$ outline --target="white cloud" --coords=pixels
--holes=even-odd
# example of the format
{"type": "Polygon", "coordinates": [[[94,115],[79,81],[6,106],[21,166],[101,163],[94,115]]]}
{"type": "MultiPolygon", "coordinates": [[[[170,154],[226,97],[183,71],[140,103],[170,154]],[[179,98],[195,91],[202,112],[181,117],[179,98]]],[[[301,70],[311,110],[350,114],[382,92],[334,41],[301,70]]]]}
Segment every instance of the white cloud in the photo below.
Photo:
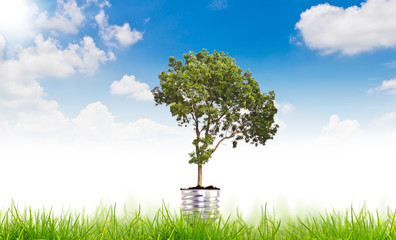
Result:
{"type": "Polygon", "coordinates": [[[100,11],[95,17],[96,22],[98,23],[100,27],[103,27],[108,24],[108,18],[105,14],[104,10],[102,8],[100,11]]]}
{"type": "Polygon", "coordinates": [[[46,11],[42,12],[37,19],[37,23],[41,26],[45,28],[62,32],[67,33],[77,33],[85,20],[86,19],[82,12],[80,7],[77,4],[75,0],[69,0],[66,2],[63,0],[57,0],[57,9],[54,16],[48,18],[48,12],[46,11]]]}
{"type": "Polygon", "coordinates": [[[20,62],[16,61],[5,61],[0,63],[0,74],[3,78],[0,78],[0,110],[10,110],[12,111],[20,109],[31,109],[44,110],[51,109],[57,105],[57,104],[51,101],[43,100],[44,94],[43,88],[40,86],[33,76],[26,73],[27,72],[24,67],[20,62]]]}
{"type": "Polygon", "coordinates": [[[286,103],[286,104],[283,105],[282,110],[284,114],[290,113],[290,112],[294,111],[295,108],[294,105],[286,103]]]}
{"type": "Polygon", "coordinates": [[[389,68],[396,68],[396,60],[393,61],[388,63],[383,64],[389,68]]]}
{"type": "Polygon", "coordinates": [[[42,112],[30,112],[26,111],[17,113],[17,123],[13,126],[15,131],[24,135],[33,134],[38,133],[40,136],[44,133],[49,133],[53,137],[57,137],[57,134],[63,134],[69,131],[71,126],[71,121],[64,116],[60,111],[55,109],[59,106],[55,105],[50,111],[42,112]]]}
{"type": "Polygon", "coordinates": [[[186,137],[186,129],[175,126],[171,127],[157,123],[150,119],[140,119],[134,122],[124,123],[116,121],[116,116],[111,113],[105,105],[99,101],[88,105],[74,118],[65,117],[62,112],[58,110],[58,106],[55,101],[53,106],[45,111],[38,111],[34,109],[24,109],[16,113],[16,118],[12,120],[5,118],[0,118],[0,128],[2,131],[2,137],[12,136],[12,135],[23,138],[32,137],[31,139],[55,139],[66,142],[73,141],[126,141],[140,141],[146,139],[153,141],[157,139],[168,139],[182,137],[186,137]],[[8,135],[3,134],[8,132],[8,135]]]}
{"type": "Polygon", "coordinates": [[[95,43],[91,37],[84,37],[82,42],[81,40],[81,46],[77,46],[76,51],[79,54],[82,61],[78,67],[79,71],[84,73],[93,74],[98,68],[100,63],[104,63],[107,61],[111,60],[115,60],[115,57],[113,53],[109,51],[108,55],[102,50],[96,47],[95,43]]]}
{"type": "MultiPolygon", "coordinates": [[[[0,36],[0,111],[2,115],[6,112],[15,112],[24,110],[51,111],[58,108],[56,101],[45,100],[45,91],[40,85],[37,80],[41,78],[50,77],[54,77],[58,78],[67,77],[77,73],[92,74],[97,70],[100,65],[108,61],[115,60],[115,56],[113,52],[109,51],[108,53],[96,47],[94,40],[90,37],[86,36],[78,43],[71,43],[64,47],[56,39],[50,38],[45,39],[42,34],[35,35],[35,44],[28,47],[14,47],[18,50],[13,54],[7,54],[7,60],[4,54],[6,46],[6,37],[0,36]]],[[[53,17],[47,17],[46,12],[42,13],[39,19],[44,27],[65,32],[78,32],[78,28],[83,22],[85,18],[82,13],[75,0],[59,0],[57,3],[57,9],[53,17]]],[[[33,4],[31,12],[37,11],[37,6],[33,4]]]]}
{"type": "Polygon", "coordinates": [[[376,120],[375,121],[376,124],[380,125],[385,123],[386,122],[396,119],[396,113],[394,112],[388,112],[386,113],[376,120]]]}
{"type": "Polygon", "coordinates": [[[108,59],[111,61],[115,61],[116,60],[116,56],[115,55],[112,51],[108,51],[107,55],[108,53],[108,59]]]}
{"type": "Polygon", "coordinates": [[[332,115],[329,120],[328,124],[322,128],[322,132],[326,135],[331,136],[342,137],[346,137],[356,135],[358,135],[362,133],[359,122],[355,120],[345,120],[341,121],[338,115],[332,115]]]}
{"type": "Polygon", "coordinates": [[[89,104],[86,108],[81,111],[77,117],[73,121],[75,125],[74,131],[76,131],[80,134],[88,134],[96,138],[102,139],[106,138],[110,133],[111,135],[114,126],[113,123],[115,117],[108,111],[107,107],[100,102],[89,104]]]}
{"type": "Polygon", "coordinates": [[[98,24],[100,28],[99,32],[102,38],[108,46],[116,47],[119,45],[126,47],[130,46],[143,39],[143,32],[140,32],[135,29],[131,30],[129,23],[125,23],[121,26],[115,25],[109,25],[108,18],[102,8],[99,13],[95,17],[95,19],[98,24]]]}
{"type": "Polygon", "coordinates": [[[6,41],[4,37],[0,34],[0,61],[2,61],[4,53],[6,46],[6,41]]]}
{"type": "Polygon", "coordinates": [[[92,38],[86,37],[78,44],[70,44],[65,50],[60,46],[59,42],[54,39],[49,38],[45,40],[42,35],[37,35],[35,42],[35,46],[29,47],[21,50],[15,60],[8,60],[0,61],[0,93],[0,110],[3,109],[35,108],[47,111],[49,109],[57,109],[57,103],[53,101],[44,100],[45,93],[43,89],[37,81],[38,78],[45,77],[66,77],[78,72],[91,74],[98,68],[100,63],[105,63],[109,58],[104,51],[97,48],[92,38]]]}
{"type": "Polygon", "coordinates": [[[93,3],[94,4],[100,7],[100,8],[104,8],[105,6],[110,7],[111,7],[111,5],[109,1],[105,0],[101,1],[95,0],[87,0],[87,5],[89,5],[93,3]]]}
{"type": "Polygon", "coordinates": [[[289,103],[280,103],[276,101],[274,102],[275,106],[278,110],[279,111],[284,114],[287,114],[293,112],[295,109],[294,105],[289,103]]]}
{"type": "Polygon", "coordinates": [[[142,83],[138,81],[136,81],[135,76],[131,75],[130,76],[126,75],[124,75],[122,79],[118,81],[114,81],[110,86],[111,90],[111,94],[120,95],[128,95],[128,96],[137,100],[145,101],[149,101],[153,100],[153,96],[148,85],[146,83],[142,83]]]}
{"type": "Polygon", "coordinates": [[[84,37],[80,44],[69,44],[67,48],[63,49],[57,40],[50,38],[46,40],[43,39],[42,35],[38,35],[35,42],[37,46],[26,48],[19,53],[19,61],[17,63],[24,72],[24,73],[38,77],[44,76],[63,77],[69,76],[74,73],[79,72],[91,74],[95,72],[99,66],[100,63],[104,63],[110,59],[103,50],[97,48],[92,38],[90,37],[84,37]]]}
{"type": "Polygon", "coordinates": [[[212,0],[212,1],[209,6],[211,8],[217,10],[224,9],[228,7],[228,0],[212,0]]]}
{"type": "Polygon", "coordinates": [[[117,25],[110,26],[110,32],[109,30],[110,35],[114,35],[115,37],[119,42],[122,46],[129,46],[136,43],[138,41],[143,39],[143,33],[139,32],[134,29],[131,32],[131,29],[128,23],[126,23],[122,26],[115,26],[117,25]]]}
{"type": "Polygon", "coordinates": [[[76,118],[72,120],[74,124],[74,135],[79,137],[84,136],[90,138],[102,140],[137,140],[158,138],[165,134],[167,137],[176,136],[182,136],[185,134],[185,130],[178,127],[170,127],[156,123],[150,119],[140,119],[135,122],[131,122],[126,124],[115,121],[115,117],[112,113],[108,111],[107,107],[100,102],[97,102],[90,104],[83,110],[80,113],[76,118]]]}
{"type": "Polygon", "coordinates": [[[278,131],[282,131],[286,129],[288,127],[285,121],[284,121],[280,119],[276,116],[274,118],[275,123],[278,124],[279,128],[278,131]]]}
{"type": "Polygon", "coordinates": [[[381,86],[375,88],[374,90],[370,89],[369,88],[369,93],[373,93],[375,91],[373,90],[380,91],[384,91],[388,94],[396,94],[396,79],[392,79],[390,80],[384,80],[381,85],[381,86]]]}
{"type": "Polygon", "coordinates": [[[396,46],[396,21],[394,16],[396,16],[396,0],[367,0],[367,2],[362,3],[361,7],[353,6],[345,9],[341,7],[333,6],[327,3],[314,6],[302,13],[296,27],[300,32],[307,46],[313,49],[317,49],[323,54],[330,54],[339,51],[343,54],[348,55],[352,55],[372,50],[376,48],[388,48],[396,46]]]}
{"type": "Polygon", "coordinates": [[[171,127],[157,123],[150,119],[140,119],[134,122],[125,123],[117,122],[115,117],[108,109],[105,105],[99,101],[88,105],[74,118],[67,118],[60,111],[55,108],[45,112],[31,111],[25,111],[17,113],[17,119],[6,126],[3,124],[4,131],[18,134],[23,137],[29,136],[33,136],[33,139],[38,138],[55,138],[61,141],[75,141],[79,140],[92,141],[138,141],[146,139],[153,141],[157,139],[177,137],[184,137],[186,133],[186,129],[175,126],[171,127]]]}
{"type": "Polygon", "coordinates": [[[297,36],[290,35],[289,38],[289,44],[294,44],[298,46],[302,46],[303,44],[304,43],[300,40],[299,39],[297,36]]]}

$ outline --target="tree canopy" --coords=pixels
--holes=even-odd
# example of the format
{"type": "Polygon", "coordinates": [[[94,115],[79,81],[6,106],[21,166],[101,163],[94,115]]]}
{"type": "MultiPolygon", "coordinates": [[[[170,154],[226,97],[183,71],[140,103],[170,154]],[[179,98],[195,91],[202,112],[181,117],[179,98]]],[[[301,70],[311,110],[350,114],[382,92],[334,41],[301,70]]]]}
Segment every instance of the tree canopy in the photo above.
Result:
{"type": "Polygon", "coordinates": [[[268,139],[272,139],[276,133],[278,126],[273,119],[277,111],[274,104],[275,94],[273,90],[262,94],[258,83],[253,77],[250,71],[243,72],[241,68],[237,66],[235,60],[224,53],[215,51],[211,54],[204,48],[203,50],[195,54],[191,52],[183,55],[184,62],[173,57],[169,58],[169,70],[159,73],[160,87],[155,87],[152,91],[156,105],[163,104],[170,107],[170,112],[176,119],[180,126],[192,124],[197,137],[192,141],[196,151],[191,152],[189,162],[201,166],[209,161],[212,155],[224,140],[232,139],[233,147],[237,147],[238,141],[243,140],[256,146],[265,144],[268,139]]]}

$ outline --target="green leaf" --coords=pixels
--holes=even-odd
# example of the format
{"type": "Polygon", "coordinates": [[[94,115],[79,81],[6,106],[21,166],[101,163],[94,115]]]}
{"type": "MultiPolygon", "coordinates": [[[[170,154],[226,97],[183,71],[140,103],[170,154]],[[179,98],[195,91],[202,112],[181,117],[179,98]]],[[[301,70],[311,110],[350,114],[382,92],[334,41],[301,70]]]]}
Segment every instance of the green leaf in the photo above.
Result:
{"type": "Polygon", "coordinates": [[[205,48],[203,50],[195,54],[191,51],[183,55],[184,62],[173,57],[169,57],[169,70],[159,73],[160,86],[155,87],[152,91],[156,105],[164,104],[169,107],[172,114],[180,126],[191,124],[195,127],[196,137],[192,143],[196,150],[189,154],[190,158],[189,163],[202,164],[208,162],[214,152],[223,140],[232,140],[233,148],[237,147],[237,141],[244,139],[248,143],[256,145],[264,145],[268,139],[273,139],[279,126],[275,124],[274,117],[277,112],[274,102],[275,98],[274,90],[267,93],[261,93],[260,87],[250,71],[243,72],[241,68],[236,65],[236,61],[225,53],[213,51],[211,55],[205,48]]]}

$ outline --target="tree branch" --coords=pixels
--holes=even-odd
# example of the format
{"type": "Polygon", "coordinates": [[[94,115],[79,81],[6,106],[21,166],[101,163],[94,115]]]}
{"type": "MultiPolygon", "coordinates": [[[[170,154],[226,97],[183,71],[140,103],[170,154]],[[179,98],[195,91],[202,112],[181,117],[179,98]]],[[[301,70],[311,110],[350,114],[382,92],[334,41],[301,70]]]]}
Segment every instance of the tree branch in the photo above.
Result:
{"type": "Polygon", "coordinates": [[[197,139],[196,137],[197,141],[195,146],[196,148],[196,155],[197,159],[200,159],[199,152],[200,148],[199,150],[199,144],[200,132],[198,128],[199,128],[199,122],[198,120],[196,111],[194,111],[195,115],[195,127],[196,133],[197,139]]]}
{"type": "Polygon", "coordinates": [[[227,108],[227,111],[216,120],[216,124],[214,128],[212,129],[211,134],[212,135],[214,135],[216,131],[220,124],[220,120],[225,116],[228,110],[227,108]]]}
{"type": "Polygon", "coordinates": [[[227,113],[228,112],[230,111],[232,107],[231,107],[227,109],[226,110],[216,121],[216,124],[214,128],[212,129],[211,134],[211,135],[215,135],[214,134],[219,126],[220,125],[220,121],[227,113]]]}
{"type": "Polygon", "coordinates": [[[214,153],[220,144],[222,142],[227,139],[233,138],[236,134],[241,133],[241,131],[239,130],[239,126],[230,136],[223,137],[216,145],[216,146],[213,150],[214,153]]]}
{"type": "Polygon", "coordinates": [[[196,120],[195,116],[192,112],[191,114],[192,118],[195,122],[196,120]]]}
{"type": "MultiPolygon", "coordinates": [[[[209,135],[210,126],[211,122],[210,116],[208,116],[208,122],[206,126],[205,138],[206,137],[209,135]]],[[[206,101],[207,105],[209,105],[211,107],[213,107],[213,101],[214,103],[213,99],[210,103],[210,104],[206,101]]],[[[213,133],[211,134],[212,136],[213,134],[213,133]]]]}
{"type": "Polygon", "coordinates": [[[205,136],[206,138],[209,134],[210,123],[210,119],[208,116],[208,122],[206,126],[205,136]]]}
{"type": "Polygon", "coordinates": [[[197,120],[195,120],[195,127],[197,138],[198,140],[200,138],[199,123],[199,121],[197,120]]]}
{"type": "Polygon", "coordinates": [[[206,128],[205,127],[205,124],[204,124],[201,129],[200,131],[200,135],[206,128]]]}

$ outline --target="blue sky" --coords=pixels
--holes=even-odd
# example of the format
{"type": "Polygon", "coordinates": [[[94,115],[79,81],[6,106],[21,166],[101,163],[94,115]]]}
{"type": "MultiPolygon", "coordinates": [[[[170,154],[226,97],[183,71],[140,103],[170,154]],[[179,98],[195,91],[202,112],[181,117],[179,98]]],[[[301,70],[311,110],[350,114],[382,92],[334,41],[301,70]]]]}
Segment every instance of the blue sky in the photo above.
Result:
{"type": "MultiPolygon", "coordinates": [[[[94,165],[89,159],[100,158],[103,163],[96,171],[105,174],[109,158],[118,158],[120,165],[136,168],[138,160],[130,159],[145,158],[140,174],[150,172],[150,166],[163,164],[156,154],[179,159],[169,165],[164,165],[168,172],[187,169],[185,175],[171,178],[166,185],[178,189],[179,185],[193,185],[195,180],[195,166],[186,164],[192,135],[187,129],[179,129],[165,106],[155,106],[149,91],[159,84],[158,73],[167,70],[168,57],[173,56],[179,59],[189,51],[197,52],[204,49],[228,52],[244,70],[250,70],[263,91],[275,90],[278,109],[277,120],[281,127],[278,134],[267,147],[258,148],[242,145],[239,151],[254,158],[246,167],[256,164],[264,169],[283,163],[296,164],[297,168],[303,172],[324,172],[323,166],[331,163],[335,171],[356,171],[359,158],[363,163],[361,171],[372,175],[372,164],[376,166],[377,174],[384,175],[381,166],[393,164],[396,133],[396,0],[340,1],[243,1],[227,0],[181,1],[41,0],[16,0],[0,2],[0,129],[3,133],[0,139],[5,150],[0,157],[6,165],[40,162],[31,166],[52,172],[67,161],[59,152],[66,152],[89,171],[94,165]],[[299,168],[298,162],[310,162],[311,168],[299,168]],[[34,153],[29,161],[24,154],[30,151],[34,153]],[[381,160],[375,160],[372,156],[381,156],[381,160]]],[[[204,183],[223,185],[229,196],[234,196],[229,182],[225,181],[229,175],[222,173],[221,158],[232,158],[236,153],[227,144],[224,151],[213,157],[213,168],[220,171],[204,171],[204,183]]],[[[138,199],[153,198],[148,193],[127,184],[117,190],[118,198],[110,198],[107,191],[87,198],[84,204],[104,198],[114,201],[126,201],[127,196],[138,199]]],[[[284,196],[295,201],[310,202],[286,187],[289,180],[283,176],[284,189],[280,187],[257,195],[258,203],[284,196]]],[[[354,199],[367,198],[366,191],[332,191],[338,198],[333,201],[348,204],[354,199]]],[[[2,203],[6,204],[12,198],[23,200],[25,195],[23,187],[18,191],[10,187],[9,195],[3,196],[2,203]]],[[[371,205],[376,206],[387,196],[386,204],[396,197],[383,190],[373,197],[371,205]]],[[[178,199],[178,193],[159,193],[155,198],[178,199]]],[[[241,198],[233,204],[251,206],[248,200],[241,198]]],[[[323,196],[310,196],[322,207],[323,196]]],[[[266,180],[264,176],[253,180],[252,186],[266,180]]],[[[21,179],[33,176],[34,170],[25,172],[21,179]]],[[[151,186],[155,181],[146,180],[146,185],[151,186]]],[[[134,179],[147,179],[136,174],[134,179]]],[[[44,201],[37,197],[36,204],[40,204],[44,201]]],[[[88,178],[95,180],[98,176],[94,174],[88,178]]],[[[54,199],[46,204],[54,204],[58,200],[54,199]]],[[[124,181],[132,181],[126,175],[124,181]]],[[[59,184],[67,184],[58,178],[59,184]]],[[[390,176],[383,181],[392,181],[390,176]]],[[[162,176],[163,172],[153,171],[162,176]]],[[[73,202],[77,199],[63,200],[73,202]]]]}

